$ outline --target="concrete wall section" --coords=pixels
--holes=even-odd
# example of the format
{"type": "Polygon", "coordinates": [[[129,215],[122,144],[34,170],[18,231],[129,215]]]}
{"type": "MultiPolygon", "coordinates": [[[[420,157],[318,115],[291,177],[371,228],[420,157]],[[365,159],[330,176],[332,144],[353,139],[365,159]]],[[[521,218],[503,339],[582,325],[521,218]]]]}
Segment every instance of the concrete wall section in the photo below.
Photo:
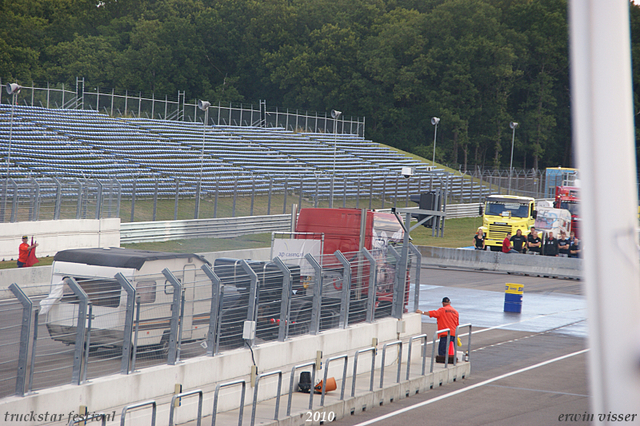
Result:
{"type": "MultiPolygon", "coordinates": [[[[33,296],[47,294],[49,290],[51,278],[51,266],[36,266],[28,268],[20,268],[4,269],[0,270],[0,299],[14,297],[12,293],[7,290],[10,284],[17,283],[28,296],[33,296]]],[[[269,260],[270,248],[260,248],[256,249],[251,249],[204,253],[201,253],[212,265],[215,259],[223,257],[240,259],[269,260]]]]}
{"type": "MultiPolygon", "coordinates": [[[[10,397],[0,400],[0,413],[64,413],[77,412],[79,405],[87,406],[90,412],[99,411],[110,413],[114,411],[119,414],[124,406],[152,399],[163,405],[158,414],[158,425],[168,424],[168,405],[176,384],[182,384],[184,392],[201,388],[205,393],[204,413],[209,416],[212,411],[212,396],[216,385],[242,379],[247,381],[246,403],[251,403],[254,391],[250,386],[250,374],[253,363],[251,351],[244,349],[237,349],[212,357],[200,357],[187,360],[175,366],[159,366],[144,369],[128,375],[114,375],[96,379],[82,385],[69,385],[43,390],[25,397],[10,397]]],[[[398,334],[398,320],[391,318],[382,319],[370,324],[359,324],[343,329],[328,330],[316,336],[307,335],[294,338],[285,342],[273,342],[261,344],[252,349],[259,373],[283,370],[283,395],[287,394],[289,387],[290,373],[293,366],[315,360],[316,351],[323,351],[323,360],[342,354],[349,354],[352,363],[354,351],[370,346],[373,338],[378,338],[380,350],[384,343],[401,339],[405,340],[421,332],[421,317],[416,314],[409,314],[404,317],[406,333],[398,334]]],[[[238,408],[240,386],[222,392],[218,402],[218,412],[238,408]]],[[[260,400],[275,397],[277,380],[266,381],[260,385],[260,400]]],[[[342,373],[342,360],[330,364],[329,377],[340,378],[342,373]]],[[[176,414],[176,423],[192,420],[193,410],[181,409],[176,414]]],[[[387,359],[390,363],[396,361],[397,355],[388,349],[387,359]]],[[[26,425],[52,424],[50,422],[27,422],[20,423],[26,425]]],[[[185,408],[197,400],[193,399],[182,401],[185,408]]],[[[350,377],[352,368],[351,362],[347,373],[350,377]]],[[[378,368],[382,359],[377,356],[378,368]]],[[[324,372],[318,371],[319,379],[324,372]]],[[[413,351],[418,357],[420,351],[413,351]]]]}
{"type": "Polygon", "coordinates": [[[0,223],[0,257],[4,260],[16,260],[18,256],[18,249],[23,235],[28,235],[30,243],[32,235],[39,244],[37,251],[38,257],[51,256],[61,250],[73,248],[96,247],[120,247],[120,218],[109,218],[96,220],[85,219],[7,223],[0,223]]]}
{"type": "Polygon", "coordinates": [[[541,256],[537,255],[507,254],[498,252],[419,246],[422,256],[422,266],[429,266],[469,268],[476,270],[483,270],[523,274],[559,277],[577,279],[581,279],[582,259],[541,256]]]}

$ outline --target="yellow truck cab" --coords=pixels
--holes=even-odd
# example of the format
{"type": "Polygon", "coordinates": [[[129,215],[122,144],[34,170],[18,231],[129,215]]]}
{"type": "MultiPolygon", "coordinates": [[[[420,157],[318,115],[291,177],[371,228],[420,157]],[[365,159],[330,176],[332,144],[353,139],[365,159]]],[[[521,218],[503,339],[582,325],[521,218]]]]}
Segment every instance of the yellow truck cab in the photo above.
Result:
{"type": "Polygon", "coordinates": [[[483,214],[483,224],[482,228],[485,235],[485,239],[486,245],[493,251],[500,251],[502,247],[502,243],[508,231],[515,235],[517,229],[521,229],[523,235],[528,235],[530,228],[534,225],[537,212],[535,209],[535,199],[530,197],[515,196],[507,195],[492,195],[487,197],[484,205],[483,214]]]}

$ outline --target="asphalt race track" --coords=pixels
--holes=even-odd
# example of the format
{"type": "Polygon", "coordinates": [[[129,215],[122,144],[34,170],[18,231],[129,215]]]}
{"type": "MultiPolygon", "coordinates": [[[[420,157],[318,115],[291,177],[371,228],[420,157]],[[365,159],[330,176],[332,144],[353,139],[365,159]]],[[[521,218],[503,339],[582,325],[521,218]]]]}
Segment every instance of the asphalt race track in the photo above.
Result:
{"type": "MultiPolygon", "coordinates": [[[[336,426],[376,424],[380,426],[401,425],[533,425],[565,424],[568,414],[573,414],[571,424],[590,424],[586,415],[590,415],[586,367],[587,355],[586,303],[579,281],[484,272],[457,271],[448,269],[422,268],[421,275],[420,310],[438,309],[442,297],[448,296],[460,314],[460,324],[473,323],[471,362],[472,368],[470,376],[466,379],[337,421],[336,426]],[[505,283],[524,284],[523,310],[521,314],[503,313],[505,283]]],[[[431,339],[436,329],[435,321],[424,316],[423,329],[431,339]]],[[[467,344],[463,336],[463,349],[467,344]]]]}

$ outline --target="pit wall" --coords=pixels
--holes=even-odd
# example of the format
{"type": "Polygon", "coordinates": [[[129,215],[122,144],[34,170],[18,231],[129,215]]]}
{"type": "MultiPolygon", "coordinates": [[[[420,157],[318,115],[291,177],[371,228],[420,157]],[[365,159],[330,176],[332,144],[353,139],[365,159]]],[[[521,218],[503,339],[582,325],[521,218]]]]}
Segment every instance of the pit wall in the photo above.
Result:
{"type": "MultiPolygon", "coordinates": [[[[211,415],[213,394],[216,385],[237,380],[246,380],[245,404],[251,404],[254,390],[250,385],[252,358],[252,352],[245,348],[222,353],[213,357],[204,356],[186,360],[174,366],[166,365],[148,368],[126,375],[114,375],[96,379],[81,385],[66,385],[39,391],[35,394],[23,397],[8,397],[0,400],[0,413],[14,413],[55,414],[78,413],[79,406],[86,406],[89,412],[121,413],[124,406],[153,399],[158,403],[157,426],[168,425],[169,404],[177,383],[182,385],[182,392],[200,389],[205,393],[203,415],[211,415]]],[[[344,329],[328,330],[318,335],[308,335],[296,337],[284,342],[263,343],[252,348],[259,374],[279,370],[283,371],[282,395],[281,404],[286,402],[292,366],[314,361],[317,351],[322,351],[323,368],[327,359],[349,353],[348,378],[352,373],[354,352],[371,346],[373,337],[378,339],[377,369],[382,359],[380,351],[385,343],[408,338],[421,333],[421,316],[413,313],[405,315],[403,319],[385,318],[370,324],[357,324],[344,329]]],[[[240,400],[240,386],[225,388],[220,394],[217,411],[221,412],[237,408],[240,400]]],[[[177,424],[195,419],[197,397],[183,399],[181,407],[176,410],[175,419],[177,424]]],[[[259,401],[276,397],[277,380],[264,379],[260,384],[259,401]]],[[[343,361],[338,359],[330,364],[328,375],[339,380],[342,376],[343,361]]],[[[127,419],[129,424],[149,424],[149,413],[138,412],[135,418],[127,419]]],[[[397,345],[387,349],[386,358],[388,365],[397,362],[397,345]]],[[[364,354],[359,364],[359,372],[366,372],[370,367],[369,357],[364,354]]],[[[60,423],[24,421],[14,423],[24,425],[67,424],[67,420],[60,423]]],[[[418,359],[420,352],[416,346],[412,353],[412,358],[418,359]]],[[[294,388],[300,372],[312,368],[308,367],[298,370],[295,375],[294,388]]],[[[323,377],[324,370],[316,371],[316,381],[323,377]]],[[[406,362],[407,348],[404,348],[402,363],[406,362]]],[[[396,368],[390,368],[387,374],[394,376],[396,368]]],[[[315,398],[314,407],[319,403],[319,397],[315,398]]]]}
{"type": "Polygon", "coordinates": [[[500,252],[473,250],[466,250],[425,246],[417,246],[422,255],[422,266],[464,268],[483,271],[505,272],[515,274],[522,274],[546,276],[574,279],[581,279],[582,259],[522,254],[507,254],[500,252]]]}

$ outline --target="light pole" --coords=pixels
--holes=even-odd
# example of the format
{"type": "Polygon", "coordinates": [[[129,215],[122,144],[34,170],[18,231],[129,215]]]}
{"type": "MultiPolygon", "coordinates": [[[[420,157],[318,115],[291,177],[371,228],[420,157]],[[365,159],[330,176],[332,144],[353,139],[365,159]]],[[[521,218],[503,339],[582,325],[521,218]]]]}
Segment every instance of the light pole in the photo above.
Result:
{"type": "Polygon", "coordinates": [[[331,110],[331,116],[334,120],[334,144],[333,167],[333,171],[331,180],[330,199],[330,203],[329,208],[333,208],[334,184],[335,177],[336,171],[336,166],[337,144],[337,121],[343,112],[335,110],[331,110]]]}
{"type": "Polygon", "coordinates": [[[512,171],[513,155],[514,149],[515,131],[519,124],[520,123],[514,122],[510,122],[509,127],[513,130],[512,135],[511,153],[510,162],[509,176],[508,187],[508,193],[510,196],[511,192],[511,187],[512,171]]]}
{"type": "Polygon", "coordinates": [[[12,96],[11,106],[10,121],[10,129],[8,151],[6,167],[6,176],[4,184],[3,195],[3,202],[1,216],[1,222],[4,222],[5,216],[8,192],[8,182],[10,175],[10,162],[12,142],[12,134],[14,111],[14,107],[16,102],[17,96],[22,88],[23,87],[15,83],[10,83],[6,85],[6,90],[8,94],[12,96]]]}
{"type": "Polygon", "coordinates": [[[436,145],[437,131],[438,125],[440,121],[440,118],[436,117],[432,117],[431,122],[431,124],[435,126],[434,132],[434,136],[433,153],[432,165],[435,166],[435,159],[436,145]]]}
{"type": "Polygon", "coordinates": [[[201,153],[201,161],[199,179],[196,192],[196,201],[194,218],[197,219],[199,218],[199,210],[200,202],[201,188],[203,173],[203,167],[204,155],[206,132],[206,127],[208,120],[208,109],[210,106],[210,102],[201,100],[198,100],[198,108],[205,112],[205,117],[203,121],[203,135],[201,153]]]}

